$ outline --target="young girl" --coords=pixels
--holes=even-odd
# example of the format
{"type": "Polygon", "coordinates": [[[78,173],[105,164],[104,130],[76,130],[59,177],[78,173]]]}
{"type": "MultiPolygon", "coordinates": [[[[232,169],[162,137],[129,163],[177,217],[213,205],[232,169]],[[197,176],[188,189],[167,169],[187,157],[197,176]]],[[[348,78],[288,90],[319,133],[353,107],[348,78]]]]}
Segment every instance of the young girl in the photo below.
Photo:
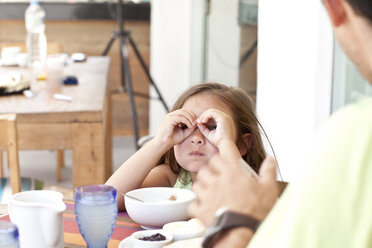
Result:
{"type": "MultiPolygon", "coordinates": [[[[265,152],[261,138],[256,115],[248,95],[242,90],[215,83],[203,83],[192,87],[182,94],[175,103],[170,113],[166,115],[154,138],[148,142],[125,162],[108,180],[106,184],[115,186],[118,192],[124,193],[142,187],[174,187],[191,189],[192,182],[195,181],[196,175],[201,167],[208,164],[209,159],[215,155],[224,153],[228,156],[241,157],[257,172],[265,156],[265,152]]],[[[118,194],[118,203],[119,211],[125,208],[122,194],[118,194]]]]}

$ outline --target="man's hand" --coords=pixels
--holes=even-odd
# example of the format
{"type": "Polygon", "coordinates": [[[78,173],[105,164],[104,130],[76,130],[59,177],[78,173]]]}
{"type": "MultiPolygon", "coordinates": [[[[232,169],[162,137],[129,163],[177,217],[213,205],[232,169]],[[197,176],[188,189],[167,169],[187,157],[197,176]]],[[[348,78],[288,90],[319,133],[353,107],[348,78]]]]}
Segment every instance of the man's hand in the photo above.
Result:
{"type": "Polygon", "coordinates": [[[193,183],[192,189],[197,195],[196,201],[191,204],[188,210],[190,216],[199,218],[208,226],[212,223],[216,210],[222,207],[227,207],[229,210],[245,214],[260,220],[265,218],[275,203],[279,195],[279,188],[276,181],[276,164],[273,158],[267,158],[263,163],[260,170],[258,179],[243,172],[239,166],[237,161],[226,161],[215,155],[211,160],[208,166],[204,167],[198,172],[197,181],[193,183]]]}

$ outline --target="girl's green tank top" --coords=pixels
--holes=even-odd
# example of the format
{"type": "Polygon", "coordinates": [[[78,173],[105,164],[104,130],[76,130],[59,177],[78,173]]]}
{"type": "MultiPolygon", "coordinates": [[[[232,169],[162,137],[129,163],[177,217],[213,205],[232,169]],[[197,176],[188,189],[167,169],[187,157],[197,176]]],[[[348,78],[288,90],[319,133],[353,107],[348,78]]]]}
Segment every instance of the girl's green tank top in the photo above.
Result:
{"type": "Polygon", "coordinates": [[[182,169],[178,175],[175,185],[172,187],[177,188],[187,189],[191,190],[192,184],[192,180],[190,172],[183,169],[182,169]]]}

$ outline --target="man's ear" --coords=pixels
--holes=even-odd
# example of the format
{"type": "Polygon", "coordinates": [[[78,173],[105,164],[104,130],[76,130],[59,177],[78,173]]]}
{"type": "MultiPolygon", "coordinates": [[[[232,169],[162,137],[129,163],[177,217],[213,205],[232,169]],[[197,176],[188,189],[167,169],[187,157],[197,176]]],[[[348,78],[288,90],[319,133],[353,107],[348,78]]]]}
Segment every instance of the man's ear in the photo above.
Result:
{"type": "Polygon", "coordinates": [[[343,3],[344,0],[323,0],[323,2],[327,11],[331,21],[334,27],[335,26],[336,27],[343,23],[346,13],[343,3]]]}
{"type": "Polygon", "coordinates": [[[251,146],[253,141],[252,136],[250,133],[246,133],[242,135],[241,139],[242,141],[239,146],[239,151],[241,155],[242,156],[246,155],[251,146]]]}

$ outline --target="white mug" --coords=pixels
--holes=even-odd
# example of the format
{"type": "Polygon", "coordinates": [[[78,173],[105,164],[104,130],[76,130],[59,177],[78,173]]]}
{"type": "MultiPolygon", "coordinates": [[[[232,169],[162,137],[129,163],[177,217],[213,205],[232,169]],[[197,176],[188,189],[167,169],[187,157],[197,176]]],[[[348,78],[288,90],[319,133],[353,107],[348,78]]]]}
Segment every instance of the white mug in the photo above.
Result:
{"type": "Polygon", "coordinates": [[[63,248],[64,246],[63,212],[65,211],[66,207],[63,201],[63,195],[59,192],[43,190],[34,190],[17,193],[13,195],[8,205],[8,209],[11,222],[18,226],[20,247],[25,248],[34,248],[38,247],[49,248],[63,248]]]}

